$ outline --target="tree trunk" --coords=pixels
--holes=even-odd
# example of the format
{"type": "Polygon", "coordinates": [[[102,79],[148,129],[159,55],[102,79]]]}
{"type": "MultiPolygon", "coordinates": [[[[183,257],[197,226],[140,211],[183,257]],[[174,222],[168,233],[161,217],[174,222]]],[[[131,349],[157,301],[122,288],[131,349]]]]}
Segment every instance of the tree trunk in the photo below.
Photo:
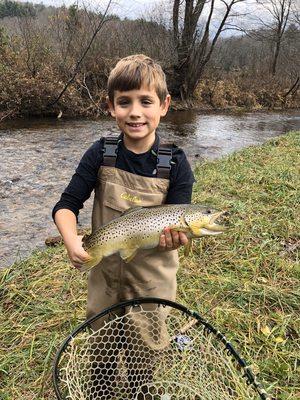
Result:
{"type": "Polygon", "coordinates": [[[184,23],[181,33],[179,33],[179,25],[178,27],[180,2],[179,0],[174,0],[173,7],[173,35],[175,44],[175,48],[177,52],[177,63],[173,67],[172,76],[169,80],[169,88],[172,95],[185,101],[189,104],[193,101],[195,90],[210,58],[215,45],[224,26],[234,4],[244,0],[230,0],[230,3],[225,3],[226,9],[222,20],[216,33],[210,42],[210,25],[215,4],[215,0],[211,0],[210,7],[210,11],[206,19],[203,35],[201,39],[198,36],[197,25],[205,4],[205,0],[197,0],[194,7],[194,0],[185,0],[184,23]]]}
{"type": "Polygon", "coordinates": [[[278,40],[275,45],[273,60],[271,68],[271,73],[274,77],[276,74],[276,70],[277,64],[280,48],[280,41],[278,40]]]}

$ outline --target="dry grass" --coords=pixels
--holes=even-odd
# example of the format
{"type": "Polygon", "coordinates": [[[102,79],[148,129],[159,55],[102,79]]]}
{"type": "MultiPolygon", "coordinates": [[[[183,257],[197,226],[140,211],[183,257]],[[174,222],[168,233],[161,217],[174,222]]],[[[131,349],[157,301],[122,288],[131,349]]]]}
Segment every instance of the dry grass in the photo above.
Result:
{"type": "MultiPolygon", "coordinates": [[[[300,325],[299,250],[300,246],[299,225],[299,161],[300,133],[292,133],[260,147],[249,148],[224,159],[202,165],[196,169],[197,183],[194,193],[194,201],[214,205],[218,208],[227,207],[231,214],[229,231],[222,237],[204,239],[195,243],[193,256],[182,259],[178,280],[179,286],[178,301],[200,312],[232,340],[245,359],[251,361],[254,368],[271,393],[278,399],[290,400],[300,398],[300,344],[299,339],[300,325]]],[[[34,253],[30,258],[1,272],[0,357],[0,399],[5,400],[50,400],[54,398],[51,381],[51,364],[56,350],[66,335],[85,318],[86,280],[75,270],[70,269],[64,249],[60,247],[34,253]]]]}

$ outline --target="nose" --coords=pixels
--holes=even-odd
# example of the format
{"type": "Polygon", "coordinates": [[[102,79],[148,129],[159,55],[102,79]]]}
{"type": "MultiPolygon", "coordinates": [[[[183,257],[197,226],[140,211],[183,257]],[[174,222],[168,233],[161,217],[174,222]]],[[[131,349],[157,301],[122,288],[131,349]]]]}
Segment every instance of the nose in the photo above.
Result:
{"type": "Polygon", "coordinates": [[[133,103],[130,110],[130,118],[133,119],[137,119],[141,117],[142,115],[141,108],[139,104],[137,103],[133,103]]]}

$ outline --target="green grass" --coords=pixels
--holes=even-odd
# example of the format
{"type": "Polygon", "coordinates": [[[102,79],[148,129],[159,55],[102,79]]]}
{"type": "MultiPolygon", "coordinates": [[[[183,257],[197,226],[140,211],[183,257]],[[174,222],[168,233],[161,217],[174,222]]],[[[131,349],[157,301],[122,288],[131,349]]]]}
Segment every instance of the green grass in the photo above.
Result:
{"type": "MultiPolygon", "coordinates": [[[[300,134],[295,132],[274,140],[263,146],[246,149],[221,160],[200,165],[195,169],[197,181],[194,191],[194,202],[212,205],[219,209],[227,208],[230,214],[230,229],[221,237],[203,239],[194,243],[194,252],[189,258],[181,257],[181,266],[178,276],[178,301],[201,313],[230,339],[245,359],[251,363],[254,370],[271,394],[278,399],[300,399],[300,295],[299,280],[300,276],[299,253],[300,244],[299,225],[299,174],[300,134]]],[[[62,341],[85,317],[86,279],[69,266],[64,248],[60,247],[42,252],[36,252],[28,259],[0,273],[1,290],[0,339],[0,400],[50,400],[54,398],[51,380],[51,365],[56,351],[62,341]]]]}

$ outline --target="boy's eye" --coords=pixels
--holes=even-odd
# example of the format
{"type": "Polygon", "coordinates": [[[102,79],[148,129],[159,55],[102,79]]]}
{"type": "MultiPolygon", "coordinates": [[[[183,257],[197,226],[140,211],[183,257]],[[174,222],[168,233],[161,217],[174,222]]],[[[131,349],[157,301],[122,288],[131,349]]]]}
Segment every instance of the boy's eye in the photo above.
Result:
{"type": "MultiPolygon", "coordinates": [[[[131,104],[131,100],[127,99],[120,99],[118,100],[117,101],[117,105],[121,106],[122,107],[126,107],[131,104]]],[[[145,98],[144,99],[140,99],[140,104],[142,104],[144,106],[148,106],[154,103],[153,102],[151,99],[145,98]]]]}

